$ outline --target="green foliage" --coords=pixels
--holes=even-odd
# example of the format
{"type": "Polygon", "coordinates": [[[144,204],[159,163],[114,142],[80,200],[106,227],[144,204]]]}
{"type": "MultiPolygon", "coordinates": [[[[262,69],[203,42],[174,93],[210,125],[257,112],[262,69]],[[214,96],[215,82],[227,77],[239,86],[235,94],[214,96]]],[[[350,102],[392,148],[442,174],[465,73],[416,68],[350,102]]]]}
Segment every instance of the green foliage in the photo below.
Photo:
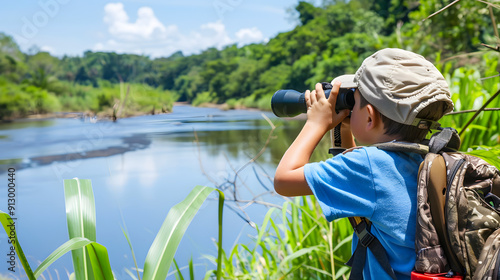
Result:
{"type": "MultiPolygon", "coordinates": [[[[498,59],[496,54],[492,53],[488,53],[483,56],[482,63],[474,67],[463,67],[455,69],[452,74],[447,74],[446,76],[452,95],[452,99],[455,105],[455,111],[472,110],[477,110],[500,89],[500,77],[497,76],[498,59]],[[484,76],[492,78],[485,79],[481,79],[480,69],[484,69],[484,76]]],[[[498,111],[483,111],[461,135],[462,143],[461,149],[465,151],[476,146],[483,145],[492,147],[500,144],[500,115],[498,111]]],[[[461,133],[464,126],[472,117],[474,112],[457,114],[444,116],[441,121],[442,126],[449,126],[457,129],[461,133]]],[[[491,102],[487,108],[500,108],[500,97],[498,97],[491,102]]]]}
{"type": "Polygon", "coordinates": [[[469,149],[467,153],[481,158],[483,159],[500,170],[500,145],[499,145],[495,147],[488,147],[482,146],[478,147],[475,149],[469,149]]]}
{"type": "Polygon", "coordinates": [[[351,252],[350,242],[352,238],[352,229],[347,219],[337,220],[331,223],[327,222],[324,218],[317,202],[313,197],[301,197],[284,203],[280,214],[277,208],[272,208],[266,215],[251,245],[238,244],[233,247],[230,252],[224,252],[222,273],[224,278],[231,279],[336,279],[348,276],[350,269],[343,264],[350,258],[351,252]]]}
{"type": "Polygon", "coordinates": [[[0,119],[15,117],[23,117],[30,114],[41,114],[60,110],[61,106],[60,102],[56,96],[44,89],[38,88],[38,87],[26,84],[17,84],[11,83],[0,77],[0,119]]]}
{"type": "Polygon", "coordinates": [[[65,81],[56,81],[49,85],[47,89],[35,86],[29,83],[15,84],[0,76],[0,119],[16,118],[25,117],[32,114],[39,114],[59,112],[64,109],[66,111],[94,112],[106,116],[110,116],[119,108],[123,106],[122,116],[128,116],[147,113],[163,113],[171,111],[173,104],[177,99],[177,95],[173,91],[159,89],[145,84],[114,84],[107,81],[99,81],[99,88],[88,85],[71,84],[65,81]]]}
{"type": "Polygon", "coordinates": [[[197,106],[208,103],[217,103],[218,100],[215,94],[211,92],[207,91],[203,92],[202,92],[196,96],[197,97],[193,100],[192,105],[197,106]]]}

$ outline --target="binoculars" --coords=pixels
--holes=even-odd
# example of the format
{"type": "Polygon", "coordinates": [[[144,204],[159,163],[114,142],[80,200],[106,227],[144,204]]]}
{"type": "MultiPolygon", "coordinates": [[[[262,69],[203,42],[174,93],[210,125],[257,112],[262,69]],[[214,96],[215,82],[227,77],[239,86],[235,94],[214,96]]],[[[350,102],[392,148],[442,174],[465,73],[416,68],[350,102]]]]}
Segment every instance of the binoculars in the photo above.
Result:
{"type": "MultiPolygon", "coordinates": [[[[282,89],[275,92],[271,101],[271,106],[274,114],[278,117],[293,117],[307,112],[307,108],[305,100],[305,92],[301,93],[295,90],[290,89],[286,90],[282,89]]],[[[355,88],[340,88],[336,101],[335,109],[337,112],[346,109],[352,110],[355,102],[354,97],[355,88]]],[[[322,85],[326,98],[328,98],[332,88],[332,84],[327,82],[323,82],[322,85]]]]}

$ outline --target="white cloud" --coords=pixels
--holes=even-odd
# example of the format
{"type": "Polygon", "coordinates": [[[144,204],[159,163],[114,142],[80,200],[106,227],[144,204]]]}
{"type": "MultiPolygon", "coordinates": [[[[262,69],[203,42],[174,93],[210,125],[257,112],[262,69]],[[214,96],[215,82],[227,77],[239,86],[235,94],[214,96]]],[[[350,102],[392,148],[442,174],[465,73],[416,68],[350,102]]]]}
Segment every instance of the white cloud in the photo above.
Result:
{"type": "Polygon", "coordinates": [[[52,54],[56,53],[54,48],[50,46],[45,45],[41,47],[40,46],[40,50],[52,54]]]}
{"type": "Polygon", "coordinates": [[[108,30],[111,35],[118,38],[131,41],[147,39],[157,39],[169,33],[173,33],[177,32],[177,26],[171,26],[165,27],[156,17],[153,11],[150,7],[142,7],[137,11],[138,17],[135,23],[131,23],[122,3],[109,3],[104,7],[105,13],[104,22],[109,26],[108,30]]]}
{"type": "Polygon", "coordinates": [[[104,21],[108,26],[109,39],[104,42],[100,42],[95,45],[93,51],[111,51],[151,55],[152,57],[167,56],[179,50],[186,54],[190,54],[199,52],[210,47],[221,48],[229,44],[238,43],[239,46],[246,44],[265,41],[261,31],[256,28],[250,28],[242,29],[235,33],[235,39],[232,39],[228,33],[224,24],[220,21],[204,23],[198,29],[186,34],[181,33],[177,25],[165,25],[159,21],[150,7],[143,7],[139,8],[136,22],[130,22],[130,19],[122,3],[108,3],[104,8],[105,14],[104,21]]]}
{"type": "Polygon", "coordinates": [[[239,30],[235,35],[240,46],[252,43],[259,42],[267,41],[267,39],[264,39],[264,37],[262,33],[258,28],[254,27],[252,28],[248,28],[239,30]]]}

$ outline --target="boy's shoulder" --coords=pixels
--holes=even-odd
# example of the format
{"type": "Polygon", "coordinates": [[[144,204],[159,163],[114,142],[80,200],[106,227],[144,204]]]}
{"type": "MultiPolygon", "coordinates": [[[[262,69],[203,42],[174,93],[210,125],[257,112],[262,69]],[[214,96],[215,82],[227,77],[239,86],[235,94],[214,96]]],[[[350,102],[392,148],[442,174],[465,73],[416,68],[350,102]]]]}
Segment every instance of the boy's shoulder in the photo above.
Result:
{"type": "Polygon", "coordinates": [[[352,160],[356,161],[360,164],[365,165],[363,164],[369,165],[372,167],[380,166],[395,165],[408,162],[418,165],[423,161],[422,155],[416,152],[397,150],[389,150],[375,146],[364,146],[362,147],[357,147],[343,154],[344,160],[352,160]]]}
{"type": "Polygon", "coordinates": [[[349,149],[345,152],[344,151],[343,155],[348,156],[353,155],[357,155],[378,156],[387,156],[390,154],[398,154],[403,151],[396,150],[392,150],[379,147],[379,145],[374,145],[370,146],[361,146],[349,149]]]}

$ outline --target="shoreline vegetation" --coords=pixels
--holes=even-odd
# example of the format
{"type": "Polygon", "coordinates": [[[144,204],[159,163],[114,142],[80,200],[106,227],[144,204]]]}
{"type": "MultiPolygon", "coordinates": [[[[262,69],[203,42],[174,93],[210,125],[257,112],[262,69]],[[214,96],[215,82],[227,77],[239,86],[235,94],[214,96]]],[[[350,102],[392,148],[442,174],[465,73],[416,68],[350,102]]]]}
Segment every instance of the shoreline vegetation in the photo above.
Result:
{"type": "MultiPolygon", "coordinates": [[[[29,114],[21,117],[22,116],[0,120],[0,124],[28,120],[39,120],[55,118],[87,119],[91,121],[108,120],[117,120],[118,118],[110,109],[105,111],[96,113],[89,111],[80,112],[74,111],[65,111],[29,114]]],[[[173,106],[192,106],[192,104],[185,102],[174,102],[169,109],[163,109],[160,111],[156,111],[154,106],[151,111],[142,111],[128,112],[119,116],[119,118],[126,118],[149,115],[169,114],[173,112],[173,106]]],[[[202,103],[195,107],[210,108],[216,108],[223,111],[230,110],[260,110],[255,108],[250,108],[242,106],[231,107],[226,103],[219,104],[213,103],[202,103]]]]}

